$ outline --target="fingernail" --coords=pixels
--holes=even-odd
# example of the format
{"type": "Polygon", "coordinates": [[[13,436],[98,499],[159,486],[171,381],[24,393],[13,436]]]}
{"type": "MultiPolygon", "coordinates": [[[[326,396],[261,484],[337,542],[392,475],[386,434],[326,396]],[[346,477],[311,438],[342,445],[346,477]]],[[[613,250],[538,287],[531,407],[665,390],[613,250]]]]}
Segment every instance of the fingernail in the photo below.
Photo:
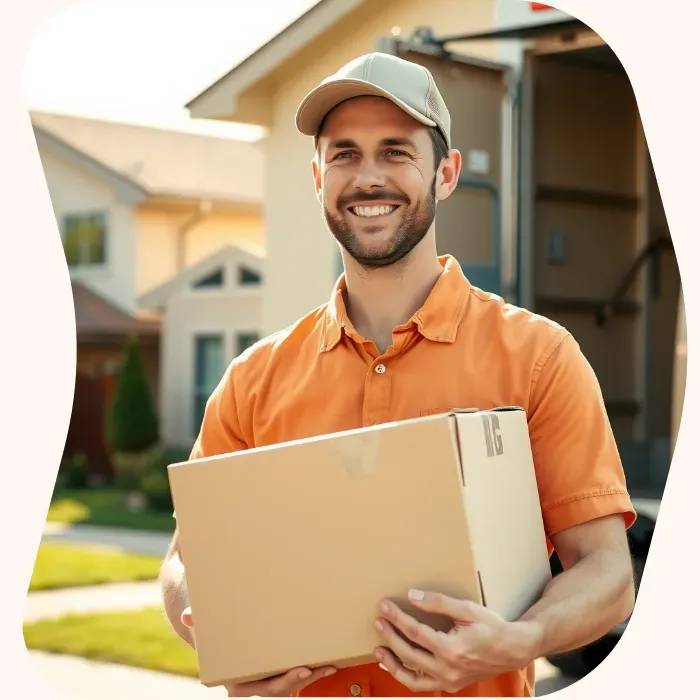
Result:
{"type": "Polygon", "coordinates": [[[388,668],[384,666],[384,665],[380,663],[378,667],[387,672],[388,672],[388,668]]]}
{"type": "Polygon", "coordinates": [[[378,650],[378,651],[375,652],[375,657],[379,660],[381,661],[384,658],[382,652],[378,650]]]}
{"type": "Polygon", "coordinates": [[[383,632],[384,628],[382,623],[378,620],[375,621],[375,626],[378,631],[383,632]]]}
{"type": "Polygon", "coordinates": [[[423,591],[413,589],[409,591],[409,598],[414,599],[412,600],[420,601],[424,600],[425,594],[423,591]]]}
{"type": "Polygon", "coordinates": [[[381,611],[388,614],[390,611],[389,605],[387,603],[383,602],[380,606],[381,611]]]}
{"type": "Polygon", "coordinates": [[[310,670],[302,670],[298,675],[298,676],[300,680],[304,680],[308,678],[313,674],[310,670]]]}
{"type": "Polygon", "coordinates": [[[328,677],[336,673],[336,669],[328,669],[324,674],[325,677],[328,677]]]}

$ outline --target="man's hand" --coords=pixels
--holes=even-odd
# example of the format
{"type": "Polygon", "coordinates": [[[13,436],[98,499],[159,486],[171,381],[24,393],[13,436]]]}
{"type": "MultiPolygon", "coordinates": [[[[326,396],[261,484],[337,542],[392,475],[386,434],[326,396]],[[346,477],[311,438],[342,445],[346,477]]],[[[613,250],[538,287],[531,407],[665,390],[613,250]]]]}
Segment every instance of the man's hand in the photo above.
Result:
{"type": "Polygon", "coordinates": [[[422,611],[446,616],[454,620],[454,627],[449,633],[439,632],[413,618],[388,601],[381,603],[382,617],[377,620],[377,627],[386,642],[386,647],[377,648],[376,654],[382,666],[412,692],[446,691],[454,693],[480,680],[524,668],[537,657],[536,651],[538,643],[535,627],[523,622],[508,622],[492,611],[474,602],[450,598],[438,593],[425,593],[413,591],[409,596],[412,603],[422,611]],[[398,633],[398,629],[412,644],[407,643],[398,633]]]}
{"type": "MultiPolygon", "coordinates": [[[[317,681],[334,673],[336,669],[332,667],[324,667],[313,670],[303,667],[290,670],[285,674],[253,682],[225,686],[229,697],[288,697],[317,681]]],[[[194,632],[191,609],[187,608],[182,615],[182,623],[189,629],[194,642],[194,632]]]]}

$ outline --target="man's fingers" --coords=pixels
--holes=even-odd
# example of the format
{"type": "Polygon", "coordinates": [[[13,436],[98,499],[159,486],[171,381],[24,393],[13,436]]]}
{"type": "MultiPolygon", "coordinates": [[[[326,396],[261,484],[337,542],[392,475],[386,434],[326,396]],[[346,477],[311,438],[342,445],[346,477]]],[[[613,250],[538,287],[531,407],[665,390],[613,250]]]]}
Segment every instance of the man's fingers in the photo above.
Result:
{"type": "Polygon", "coordinates": [[[189,638],[189,643],[196,649],[196,642],[194,634],[193,623],[191,608],[187,607],[181,614],[181,622],[185,628],[186,627],[189,638]]]}
{"type": "Polygon", "coordinates": [[[332,675],[336,670],[332,667],[324,667],[313,670],[301,666],[275,677],[243,684],[228,686],[228,697],[250,697],[254,696],[265,697],[288,697],[294,693],[323,678],[332,675]]]}
{"type": "Polygon", "coordinates": [[[426,675],[420,675],[413,671],[406,669],[392,652],[387,650],[382,650],[382,657],[380,665],[400,683],[413,692],[428,692],[441,690],[440,683],[436,679],[426,675]]]}
{"type": "Polygon", "coordinates": [[[429,651],[437,653],[441,649],[444,644],[444,635],[429,626],[418,621],[410,615],[401,610],[398,606],[390,602],[385,601],[380,607],[382,616],[398,629],[408,639],[415,644],[429,651]]]}
{"type": "Polygon", "coordinates": [[[268,688],[269,684],[269,680],[264,680],[247,683],[227,686],[228,697],[264,697],[269,696],[268,688]]]}
{"type": "Polygon", "coordinates": [[[295,669],[274,679],[269,686],[269,695],[278,696],[287,696],[308,686],[322,678],[332,675],[336,670],[331,667],[323,667],[314,670],[303,668],[295,669]]]}
{"type": "Polygon", "coordinates": [[[228,693],[228,697],[267,697],[277,695],[274,691],[276,687],[275,684],[285,677],[302,671],[302,669],[295,669],[282,676],[277,676],[256,681],[227,686],[228,693]]]}
{"type": "MultiPolygon", "coordinates": [[[[405,667],[413,670],[420,671],[435,675],[439,673],[436,660],[434,656],[425,650],[414,647],[398,634],[392,625],[385,620],[378,622],[377,628],[389,649],[395,654],[405,667]]],[[[381,654],[385,650],[379,650],[381,654]]]]}
{"type": "Polygon", "coordinates": [[[477,622],[491,617],[492,613],[483,606],[472,601],[456,599],[439,593],[411,590],[408,596],[410,603],[424,612],[443,615],[459,622],[477,622]]]}

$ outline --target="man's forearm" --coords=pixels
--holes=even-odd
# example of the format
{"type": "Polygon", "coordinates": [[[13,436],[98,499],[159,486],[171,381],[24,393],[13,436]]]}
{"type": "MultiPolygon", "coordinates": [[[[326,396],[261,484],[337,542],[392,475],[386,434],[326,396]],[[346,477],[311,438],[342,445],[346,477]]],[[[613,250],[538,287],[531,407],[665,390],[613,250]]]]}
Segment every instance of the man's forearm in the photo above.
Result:
{"type": "Polygon", "coordinates": [[[165,612],[175,632],[186,642],[194,648],[194,642],[190,630],[182,624],[181,617],[183,612],[189,605],[189,600],[184,567],[178,555],[174,554],[166,559],[160,571],[159,579],[162,590],[165,612]]]}
{"type": "Polygon", "coordinates": [[[546,657],[573,651],[596,641],[631,614],[634,604],[634,584],[632,572],[627,559],[621,552],[611,549],[596,551],[584,557],[572,567],[552,579],[541,598],[519,621],[528,623],[537,632],[536,637],[538,641],[535,658],[546,657]]]}

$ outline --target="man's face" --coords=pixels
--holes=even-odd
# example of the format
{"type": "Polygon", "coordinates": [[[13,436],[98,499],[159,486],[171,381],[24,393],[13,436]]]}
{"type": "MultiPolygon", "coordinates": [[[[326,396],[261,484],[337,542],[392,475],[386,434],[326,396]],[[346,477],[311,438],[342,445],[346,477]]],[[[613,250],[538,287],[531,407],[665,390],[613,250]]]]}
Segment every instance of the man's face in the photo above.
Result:
{"type": "Polygon", "coordinates": [[[432,143],[428,129],[387,99],[376,97],[357,97],[340,104],[327,117],[319,140],[318,163],[314,162],[314,175],[318,194],[328,228],[347,252],[364,267],[373,268],[390,265],[405,257],[427,234],[434,222],[436,206],[436,173],[432,143]]]}

